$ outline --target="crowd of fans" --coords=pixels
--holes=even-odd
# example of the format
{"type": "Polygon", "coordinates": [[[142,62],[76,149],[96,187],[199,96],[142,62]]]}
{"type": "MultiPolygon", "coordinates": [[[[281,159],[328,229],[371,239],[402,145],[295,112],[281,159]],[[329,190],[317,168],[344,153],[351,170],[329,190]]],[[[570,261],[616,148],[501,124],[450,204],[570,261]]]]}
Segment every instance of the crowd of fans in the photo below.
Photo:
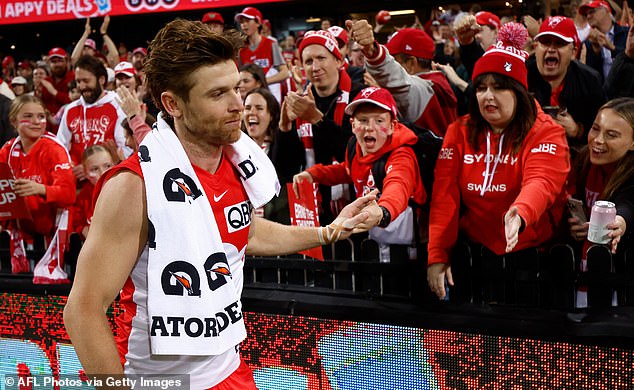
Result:
{"type": "MultiPolygon", "coordinates": [[[[316,184],[320,222],[325,227],[349,200],[379,188],[378,206],[369,219],[370,237],[389,250],[381,261],[408,261],[388,255],[391,247],[418,247],[418,258],[427,258],[429,287],[440,298],[445,297],[447,284],[453,285],[451,253],[458,240],[467,242],[477,256],[511,259],[529,256],[558,241],[574,245],[584,268],[589,224],[567,213],[567,198],[582,200],[587,219],[596,200],[614,201],[618,214],[609,234],[611,252],[621,254],[631,246],[634,205],[634,82],[630,75],[634,64],[634,36],[631,10],[610,0],[572,2],[566,16],[501,18],[477,7],[434,14],[422,23],[396,28],[384,42],[385,13],[373,20],[345,20],[339,27],[326,18],[320,29],[278,39],[271,35],[271,24],[255,7],[245,7],[234,19],[246,42],[236,61],[241,75],[237,88],[244,102],[243,129],[264,149],[276,167],[280,181],[298,186],[304,180],[316,184]],[[426,188],[418,146],[427,135],[436,140],[434,182],[426,188]]],[[[29,199],[33,221],[5,221],[5,229],[18,229],[27,244],[40,234],[49,242],[61,226],[55,220],[59,208],[70,210],[70,230],[85,237],[89,233],[93,185],[106,169],[133,154],[159,110],[145,94],[143,64],[147,51],[142,46],[129,52],[108,38],[109,16],[99,28],[107,54],[101,54],[92,38],[90,19],[71,54],[56,46],[39,60],[4,58],[0,88],[0,140],[7,143],[0,154],[16,176],[16,193],[29,199]],[[42,218],[47,224],[32,224],[42,218]]],[[[285,185],[280,196],[255,214],[280,222],[290,222],[285,185]]],[[[221,12],[207,12],[200,21],[221,35],[227,26],[221,12]]]]}

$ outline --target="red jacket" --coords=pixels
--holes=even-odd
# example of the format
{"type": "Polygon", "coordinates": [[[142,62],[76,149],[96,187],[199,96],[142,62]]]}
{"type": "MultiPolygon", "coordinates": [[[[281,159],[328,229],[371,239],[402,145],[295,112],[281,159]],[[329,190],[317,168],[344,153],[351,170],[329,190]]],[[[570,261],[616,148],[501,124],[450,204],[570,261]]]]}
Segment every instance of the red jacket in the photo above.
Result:
{"type": "Polygon", "coordinates": [[[409,198],[413,198],[418,204],[423,204],[426,198],[426,194],[418,168],[418,164],[413,149],[404,145],[412,145],[416,143],[417,137],[411,130],[399,123],[391,136],[379,151],[362,156],[361,148],[358,143],[351,165],[346,154],[345,162],[331,165],[317,164],[307,170],[316,182],[325,185],[333,185],[347,183],[352,183],[356,194],[360,196],[376,188],[371,170],[374,162],[386,153],[391,152],[386,164],[386,173],[383,183],[383,188],[378,204],[389,210],[393,221],[407,207],[409,198]]]}
{"type": "Polygon", "coordinates": [[[457,119],[457,99],[445,75],[439,71],[432,71],[419,74],[418,76],[424,79],[432,81],[434,93],[421,115],[416,122],[416,125],[430,130],[437,135],[443,137],[449,125],[457,119]]]}
{"type": "MultiPolygon", "coordinates": [[[[488,177],[493,176],[490,189],[481,196],[481,189],[486,177],[487,142],[484,134],[479,138],[479,151],[475,152],[468,141],[469,132],[468,115],[460,118],[448,128],[436,166],[429,226],[428,264],[439,263],[449,263],[450,252],[457,239],[459,229],[469,240],[482,244],[498,255],[505,254],[506,243],[503,218],[510,206],[517,206],[525,225],[514,251],[541,245],[551,239],[556,230],[555,224],[561,220],[565,199],[564,186],[569,169],[569,152],[563,128],[539,109],[536,121],[516,155],[503,150],[495,168],[494,160],[490,160],[488,177]]],[[[491,133],[490,159],[498,156],[498,147],[501,135],[491,133]]]]}
{"type": "Polygon", "coordinates": [[[240,49],[239,54],[240,64],[242,65],[254,63],[260,67],[265,75],[273,66],[274,68],[273,47],[274,41],[262,36],[260,42],[254,51],[250,49],[247,42],[245,46],[240,49]]]}
{"type": "Polygon", "coordinates": [[[68,154],[64,147],[56,141],[54,135],[49,133],[42,136],[33,146],[27,155],[23,153],[19,140],[15,139],[8,142],[0,149],[0,161],[7,161],[13,171],[16,178],[26,178],[46,186],[46,196],[29,196],[25,198],[28,207],[34,220],[20,220],[21,231],[31,234],[36,233],[46,235],[52,235],[54,231],[57,209],[69,206],[74,203],[76,190],[74,176],[72,172],[68,154]],[[10,153],[13,143],[17,144],[10,153]]]}

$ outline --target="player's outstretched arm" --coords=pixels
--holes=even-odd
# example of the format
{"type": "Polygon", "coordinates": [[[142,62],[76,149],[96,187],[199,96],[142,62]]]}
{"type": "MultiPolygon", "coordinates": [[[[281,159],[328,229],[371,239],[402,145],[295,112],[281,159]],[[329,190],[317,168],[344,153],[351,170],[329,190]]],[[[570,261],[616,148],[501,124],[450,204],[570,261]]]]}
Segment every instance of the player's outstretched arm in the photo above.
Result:
{"type": "Polygon", "coordinates": [[[147,240],[147,214],[143,179],[128,171],[115,175],[105,184],[97,202],[88,236],[79,256],[76,275],[64,312],[65,326],[82,365],[87,374],[119,374],[123,372],[112,333],[106,315],[106,311],[123,286],[147,240]]]}
{"type": "Polygon", "coordinates": [[[246,251],[248,255],[265,256],[273,256],[289,254],[317,246],[326,244],[349,237],[352,233],[360,232],[368,229],[361,228],[370,216],[366,208],[372,204],[376,198],[376,190],[368,195],[359,198],[345,207],[334,221],[326,227],[301,227],[284,225],[260,218],[254,218],[250,229],[248,246],[246,251]]]}

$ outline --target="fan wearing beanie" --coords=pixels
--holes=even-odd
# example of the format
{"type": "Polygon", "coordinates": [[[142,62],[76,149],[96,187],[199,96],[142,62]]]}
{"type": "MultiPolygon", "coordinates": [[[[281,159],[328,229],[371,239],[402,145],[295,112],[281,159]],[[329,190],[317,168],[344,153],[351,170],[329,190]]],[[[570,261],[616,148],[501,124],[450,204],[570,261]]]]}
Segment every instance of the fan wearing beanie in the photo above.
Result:
{"type": "MultiPolygon", "coordinates": [[[[527,90],[526,52],[521,49],[529,36],[525,27],[518,23],[508,23],[500,28],[497,42],[475,63],[468,115],[461,117],[448,128],[436,166],[430,214],[428,256],[428,280],[431,290],[441,299],[446,296],[445,282],[454,287],[450,254],[460,234],[471,248],[474,264],[483,264],[483,269],[504,257],[506,264],[537,264],[537,249],[552,239],[557,227],[550,221],[560,221],[563,213],[564,199],[564,185],[569,168],[569,153],[563,128],[541,110],[527,90]]],[[[502,298],[493,296],[483,296],[486,301],[502,298]]],[[[460,289],[460,280],[456,280],[456,289],[460,289]]],[[[480,270],[474,267],[475,279],[480,270]]]]}
{"type": "MultiPolygon", "coordinates": [[[[345,109],[349,102],[362,89],[353,83],[345,69],[343,56],[339,50],[336,39],[328,30],[307,31],[299,45],[299,57],[309,82],[305,93],[289,92],[282,105],[280,122],[279,149],[286,155],[298,148],[304,152],[303,168],[309,168],[316,164],[328,165],[343,161],[348,141],[352,135],[350,116],[345,109]]],[[[320,185],[318,193],[321,197],[320,214],[320,221],[322,225],[329,223],[335,215],[333,210],[350,199],[350,190],[341,186],[332,187],[320,185]]]]}

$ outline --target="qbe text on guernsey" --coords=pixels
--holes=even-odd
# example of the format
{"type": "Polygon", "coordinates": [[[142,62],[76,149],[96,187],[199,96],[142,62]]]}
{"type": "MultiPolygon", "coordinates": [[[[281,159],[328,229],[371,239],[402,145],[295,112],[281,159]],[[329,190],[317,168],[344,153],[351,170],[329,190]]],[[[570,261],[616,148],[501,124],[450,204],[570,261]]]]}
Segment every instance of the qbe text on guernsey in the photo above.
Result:
{"type": "Polygon", "coordinates": [[[166,375],[107,375],[85,376],[81,378],[76,375],[62,375],[58,376],[44,375],[23,376],[11,375],[5,375],[3,379],[4,390],[37,389],[94,389],[98,388],[144,390],[189,390],[190,386],[189,375],[166,375]]]}

